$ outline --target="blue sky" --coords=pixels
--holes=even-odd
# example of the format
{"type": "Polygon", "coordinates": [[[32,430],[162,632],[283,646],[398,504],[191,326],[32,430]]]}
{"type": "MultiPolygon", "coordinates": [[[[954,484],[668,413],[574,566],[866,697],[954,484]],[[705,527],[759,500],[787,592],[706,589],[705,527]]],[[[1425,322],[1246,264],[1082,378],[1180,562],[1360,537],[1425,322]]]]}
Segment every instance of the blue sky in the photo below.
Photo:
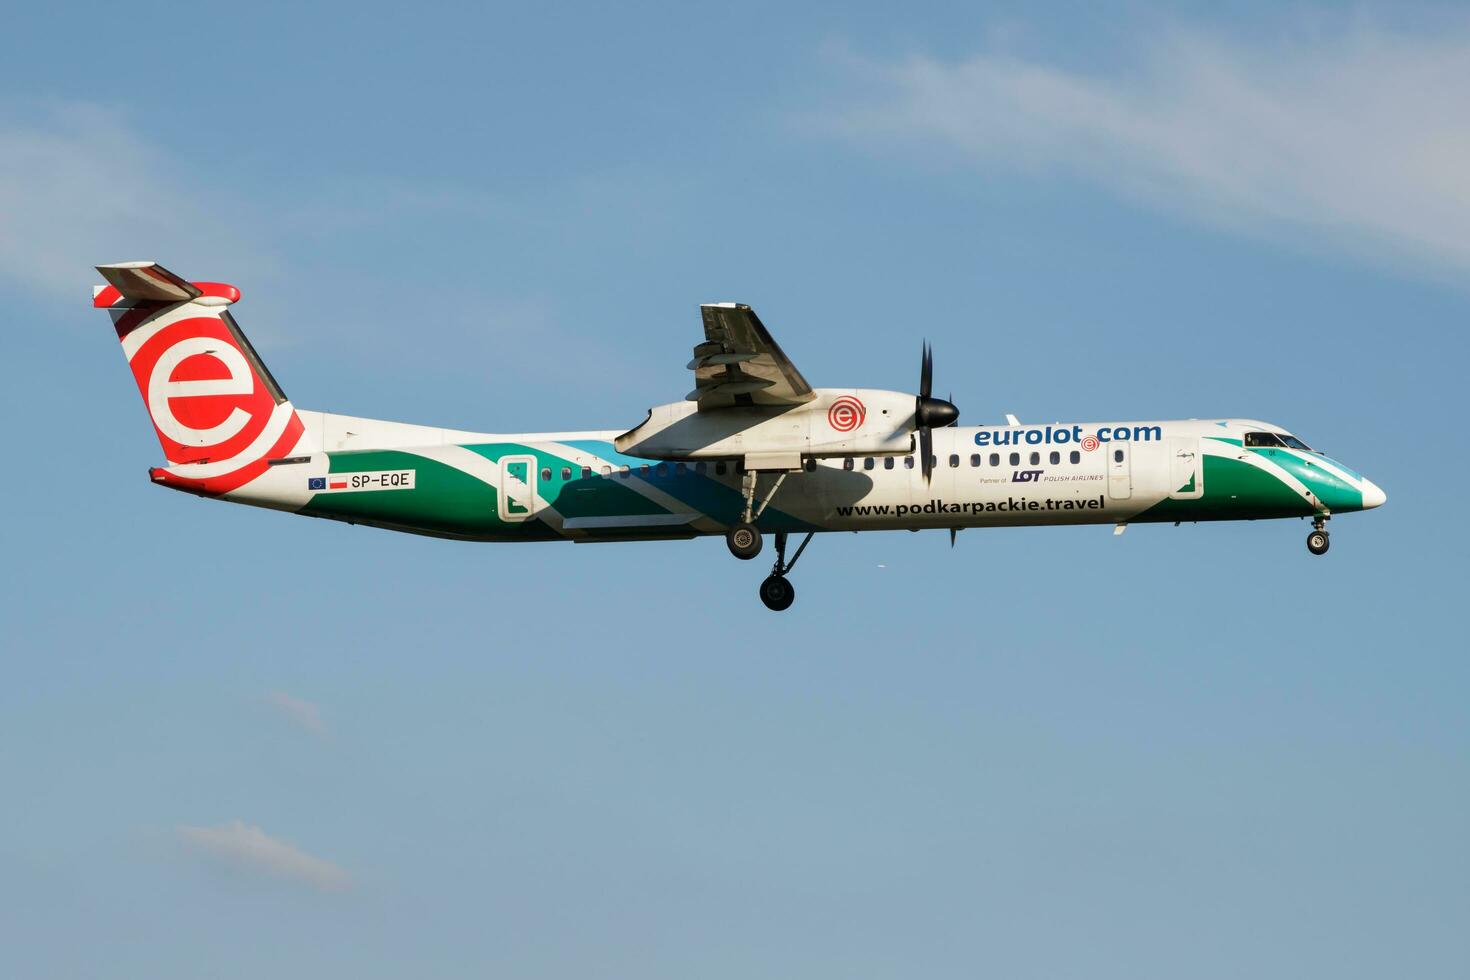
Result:
{"type": "Polygon", "coordinates": [[[1463,977],[1469,969],[1470,676],[1461,621],[1467,540],[1454,495],[1470,476],[1459,444],[1470,274],[1470,20],[1451,7],[1229,5],[788,5],[223,7],[57,4],[10,10],[0,46],[0,287],[9,305],[4,405],[15,456],[4,483],[0,762],[0,964],[13,976],[1034,977],[1463,977]],[[925,336],[965,421],[1257,416],[1283,424],[1385,487],[1387,507],[1333,521],[1333,552],[1311,559],[1301,523],[995,531],[821,537],[794,574],[800,601],[778,618],[757,605],[758,570],[730,559],[719,539],[612,547],[460,545],[211,504],[148,485],[159,452],[105,318],[88,307],[93,264],[138,257],[243,288],[237,316],[298,406],[491,431],[618,427],[684,392],[700,301],[751,302],[814,384],[912,388],[925,336]]]}

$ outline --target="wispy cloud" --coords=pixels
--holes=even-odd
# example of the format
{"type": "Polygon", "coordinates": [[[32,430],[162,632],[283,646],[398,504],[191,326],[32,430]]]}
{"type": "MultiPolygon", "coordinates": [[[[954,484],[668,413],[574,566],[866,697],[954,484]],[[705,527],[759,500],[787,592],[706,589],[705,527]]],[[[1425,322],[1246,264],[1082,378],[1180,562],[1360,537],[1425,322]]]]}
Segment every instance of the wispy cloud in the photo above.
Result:
{"type": "Polygon", "coordinates": [[[1470,58],[1470,24],[1427,37],[1360,29],[1297,42],[1239,41],[1176,31],[1144,44],[1125,71],[1092,74],[990,50],[956,62],[919,55],[891,62],[844,58],[873,98],[841,107],[835,126],[862,142],[947,149],[952,158],[980,167],[1063,171],[1163,208],[1258,231],[1302,234],[1393,264],[1428,261],[1444,272],[1470,268],[1470,58]]]}
{"type": "Polygon", "coordinates": [[[282,691],[274,691],[269,696],[270,703],[283,715],[300,727],[314,734],[322,735],[326,733],[326,727],[317,704],[294,696],[282,691]]]}
{"type": "Polygon", "coordinates": [[[219,266],[247,272],[271,264],[249,245],[227,194],[201,190],[183,176],[180,166],[133,133],[121,114],[97,105],[81,103],[13,104],[0,104],[0,277],[25,287],[72,297],[86,294],[88,266],[103,262],[193,254],[221,262],[219,266]]]}
{"type": "Polygon", "coordinates": [[[217,827],[180,826],[177,833],[183,842],[200,853],[239,869],[303,883],[324,890],[339,890],[349,886],[350,878],[346,871],[332,863],[309,854],[290,844],[270,836],[258,827],[236,820],[217,827]]]}

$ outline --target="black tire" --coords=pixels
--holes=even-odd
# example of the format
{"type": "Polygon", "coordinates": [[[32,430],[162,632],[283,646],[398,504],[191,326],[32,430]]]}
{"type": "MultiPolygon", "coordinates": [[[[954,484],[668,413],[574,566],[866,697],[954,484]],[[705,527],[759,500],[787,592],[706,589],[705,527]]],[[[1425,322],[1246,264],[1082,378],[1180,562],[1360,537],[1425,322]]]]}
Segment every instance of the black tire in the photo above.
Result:
{"type": "Polygon", "coordinates": [[[1326,531],[1314,530],[1307,536],[1307,546],[1309,551],[1314,555],[1323,555],[1329,550],[1330,540],[1328,533],[1326,531]]]}
{"type": "Polygon", "coordinates": [[[759,531],[754,525],[742,522],[734,525],[727,530],[726,536],[728,549],[737,558],[744,560],[749,560],[757,556],[762,549],[763,540],[759,531]]]}
{"type": "Polygon", "coordinates": [[[763,581],[760,587],[760,596],[763,603],[770,609],[774,611],[782,611],[790,607],[794,601],[795,593],[794,588],[788,580],[783,576],[772,575],[763,581]]]}

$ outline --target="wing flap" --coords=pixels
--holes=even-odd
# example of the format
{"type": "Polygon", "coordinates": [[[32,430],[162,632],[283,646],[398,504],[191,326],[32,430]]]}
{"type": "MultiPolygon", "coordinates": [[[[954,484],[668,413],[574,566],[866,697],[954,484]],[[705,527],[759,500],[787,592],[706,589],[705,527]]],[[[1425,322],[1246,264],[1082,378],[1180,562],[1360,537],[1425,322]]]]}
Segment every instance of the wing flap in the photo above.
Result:
{"type": "Polygon", "coordinates": [[[695,372],[696,386],[687,398],[698,402],[700,412],[742,405],[795,405],[804,403],[816,397],[811,387],[748,305],[735,303],[701,305],[705,341],[694,348],[690,369],[695,372]]]}

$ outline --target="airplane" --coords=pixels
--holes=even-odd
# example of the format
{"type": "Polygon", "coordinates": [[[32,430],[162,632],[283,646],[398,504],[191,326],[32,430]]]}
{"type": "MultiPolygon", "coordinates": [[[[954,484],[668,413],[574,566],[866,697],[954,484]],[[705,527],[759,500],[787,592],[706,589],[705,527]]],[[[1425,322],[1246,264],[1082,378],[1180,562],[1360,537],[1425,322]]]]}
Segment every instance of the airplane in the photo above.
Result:
{"type": "Polygon", "coordinates": [[[157,485],[214,499],[421,535],[483,542],[672,540],[722,534],[736,559],[753,560],[772,535],[776,559],[758,594],[772,611],[791,607],[796,592],[787,578],[816,532],[942,529],[954,538],[960,528],[1112,524],[1117,535],[1134,523],[1309,518],[1308,550],[1316,556],[1329,551],[1328,518],[1382,506],[1387,496],[1376,484],[1277,425],[1241,418],[1029,424],[959,426],[957,406],[932,394],[933,351],[923,343],[918,393],[860,388],[812,388],[748,305],[727,302],[701,305],[703,335],[687,365],[695,385],[683,399],[658,405],[632,428],[568,432],[493,434],[297,410],[252,347],[229,310],[242,294],[231,284],[187,281],[151,261],[97,266],[107,285],[94,287],[94,307],[108,310],[168,463],[148,470],[157,485]],[[788,538],[804,535],[788,560],[788,538]]]}

